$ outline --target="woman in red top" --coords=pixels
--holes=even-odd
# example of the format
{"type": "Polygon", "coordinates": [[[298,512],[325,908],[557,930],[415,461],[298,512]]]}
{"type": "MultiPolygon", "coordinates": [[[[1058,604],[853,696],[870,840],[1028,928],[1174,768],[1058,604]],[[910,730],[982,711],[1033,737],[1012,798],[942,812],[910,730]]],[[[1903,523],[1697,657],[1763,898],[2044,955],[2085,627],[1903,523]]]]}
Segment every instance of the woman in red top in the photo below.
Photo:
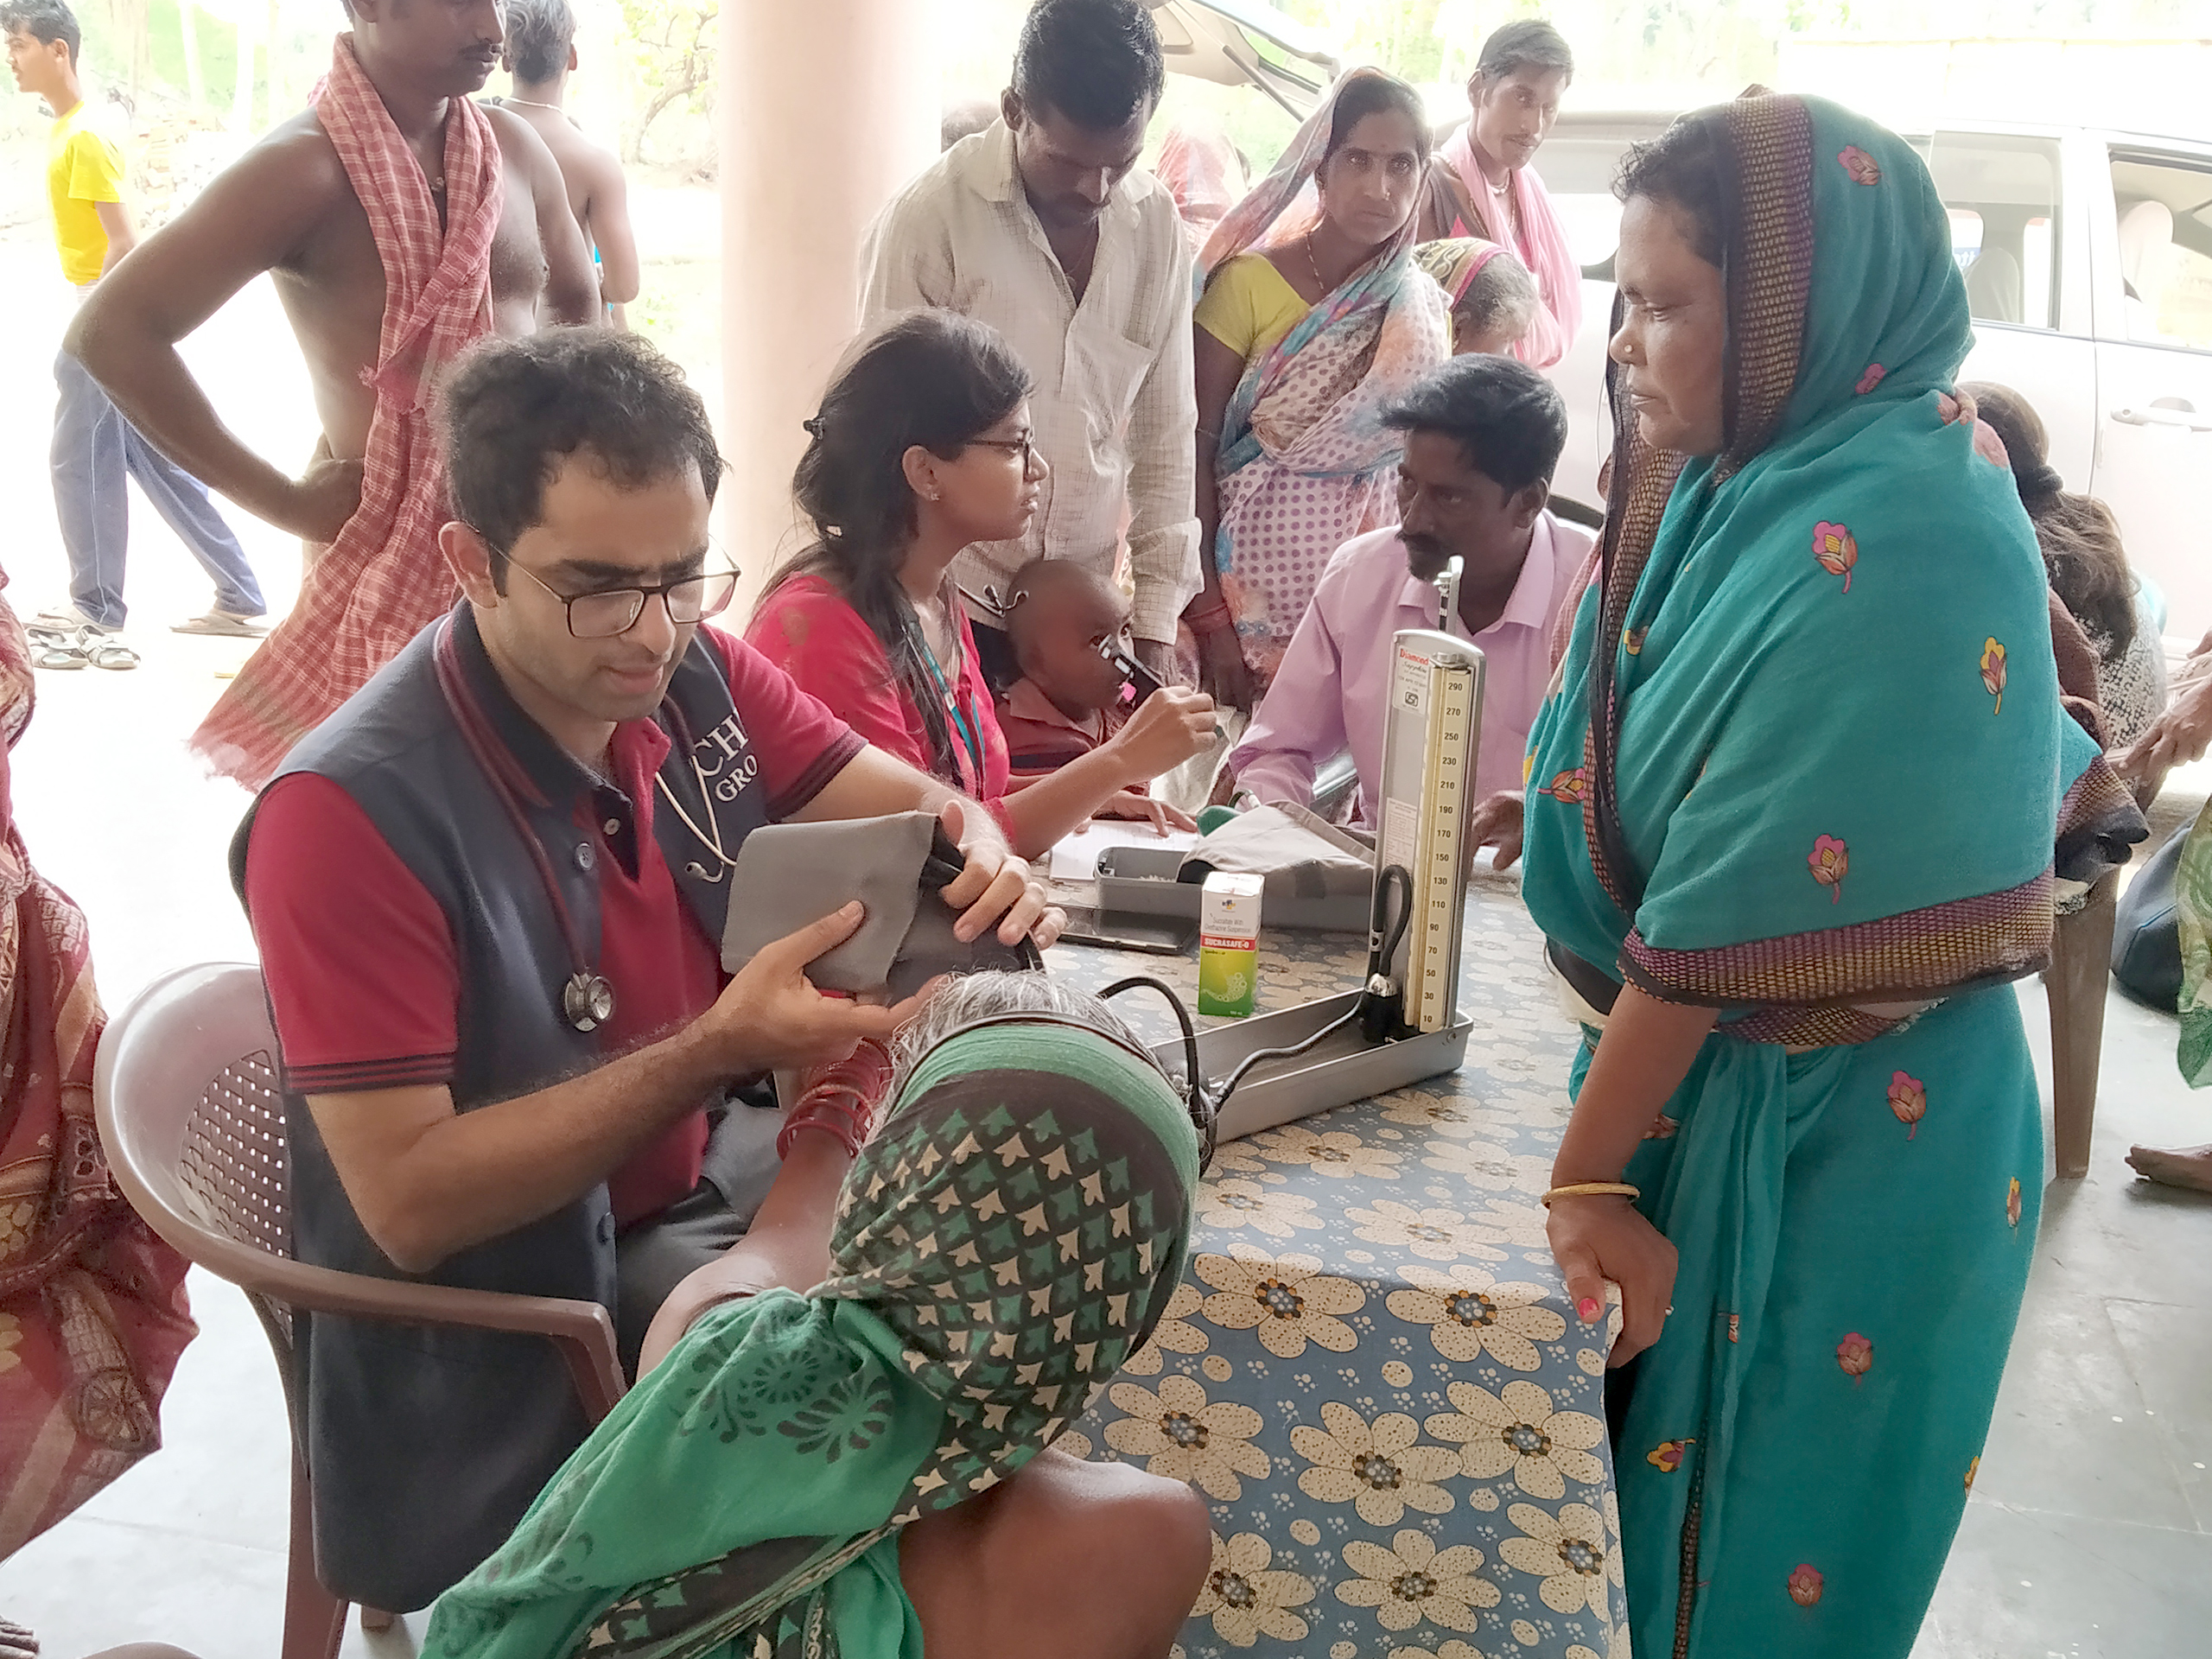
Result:
{"type": "Polygon", "coordinates": [[[813,440],[794,477],[794,494],[817,538],[772,582],[747,631],[748,641],[873,744],[982,800],[1002,823],[1017,853],[1033,859],[1093,815],[1153,817],[1153,803],[1129,791],[1198,753],[1213,735],[1211,699],[1173,687],[1154,693],[1111,739],[1050,775],[1010,791],[1007,751],[949,567],[969,543],[1020,537],[1036,510],[1047,469],[1030,441],[1028,374],[995,330],[957,314],[929,309],[899,317],[865,343],[830,388],[808,428],[813,440]]]}

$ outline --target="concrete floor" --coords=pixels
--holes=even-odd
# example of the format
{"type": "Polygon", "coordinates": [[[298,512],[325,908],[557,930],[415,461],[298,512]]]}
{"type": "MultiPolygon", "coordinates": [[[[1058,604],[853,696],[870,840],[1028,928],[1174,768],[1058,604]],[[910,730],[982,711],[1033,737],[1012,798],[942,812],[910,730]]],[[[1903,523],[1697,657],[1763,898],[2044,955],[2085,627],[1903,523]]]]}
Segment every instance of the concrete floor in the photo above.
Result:
{"type": "MultiPolygon", "coordinates": [[[[2109,1013],[2095,1155],[2088,1179],[2050,1186],[2025,1313],[1967,1517],[1915,1659],[2178,1659],[2212,1649],[2212,1200],[2139,1184],[2120,1160],[2129,1143],[2212,1141],[2212,1103],[2190,1095],[2173,1066],[2174,1022],[2114,996],[2109,1013]]],[[[15,758],[15,806],[35,859],[87,910],[105,1001],[119,1008],[155,974],[191,961],[250,957],[251,943],[222,878],[224,847],[245,797],[200,776],[181,742],[245,651],[237,643],[170,636],[165,623],[205,607],[200,574],[142,503],[130,593],[145,665],[134,674],[43,675],[40,710],[15,758]]],[[[165,1449],[0,1567],[0,1614],[37,1628],[53,1659],[132,1640],[168,1640],[212,1659],[272,1659],[277,1649],[285,1565],[287,1453],[281,1396],[264,1338],[237,1292],[195,1274],[192,1289],[203,1333],[185,1355],[164,1409],[165,1449]]],[[[5,556],[11,601],[27,614],[62,591],[43,464],[50,397],[42,344],[18,357],[0,403],[0,490],[16,514],[5,556]]],[[[208,326],[192,353],[250,437],[283,455],[302,448],[300,378],[264,291],[254,290],[208,326]]],[[[297,556],[280,535],[239,521],[276,606],[289,601],[297,556]]],[[[0,245],[0,276],[17,296],[50,289],[41,246],[0,245]]],[[[349,1656],[411,1654],[421,1618],[375,1641],[351,1632],[349,1656]]],[[[22,343],[58,335],[60,308],[29,302],[17,322],[22,343]]],[[[2021,988],[2031,1033],[2047,1030],[2039,986],[2021,988]]]]}

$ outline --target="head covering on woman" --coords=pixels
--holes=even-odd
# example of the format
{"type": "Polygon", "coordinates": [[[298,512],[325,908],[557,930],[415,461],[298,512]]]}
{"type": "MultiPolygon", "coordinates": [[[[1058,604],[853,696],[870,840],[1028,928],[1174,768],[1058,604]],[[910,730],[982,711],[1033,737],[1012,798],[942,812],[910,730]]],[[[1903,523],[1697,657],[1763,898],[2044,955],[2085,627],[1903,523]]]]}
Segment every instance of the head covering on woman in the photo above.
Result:
{"type": "Polygon", "coordinates": [[[1164,1076],[1122,1039],[1051,1015],[1015,1015],[952,1033],[917,1062],[846,1178],[831,1243],[830,1278],[804,1295],[778,1290],[709,1310],[577,1451],[495,1556],[437,1603],[424,1643],[425,1659],[627,1659],[728,1653],[834,1654],[843,1659],[920,1659],[921,1632],[897,1580],[899,1529],[1009,1477],[1071,1423],[1152,1331],[1181,1275],[1198,1165],[1196,1131],[1164,1076]]]}
{"type": "MultiPolygon", "coordinates": [[[[2081,630],[2094,658],[2088,693],[2098,706],[2101,734],[2108,750],[2133,742],[2164,708],[2168,691],[2164,655],[2155,629],[2138,614],[2136,583],[2113,514],[2101,500],[2068,491],[2062,475],[2049,463],[2047,435],[2041,419],[2026,398],[2007,386],[1979,381],[1961,388],[1960,396],[1972,395],[1979,416],[2002,441],[2020,497],[2039,543],[2053,593],[2081,630]]],[[[2061,680],[2067,678],[2068,664],[2062,651],[2061,680]]]]}
{"type": "MultiPolygon", "coordinates": [[[[1410,210],[1396,237],[1319,301],[1278,341],[1251,358],[1224,415],[1215,467],[1221,518],[1213,555],[1249,659],[1264,684],[1305,610],[1323,566],[1345,540],[1395,521],[1395,468],[1403,437],[1383,423],[1382,410],[1449,353],[1446,308],[1433,285],[1421,279],[1410,258],[1420,214],[1410,210]]],[[[1366,98],[1379,79],[1410,99],[1411,91],[1372,67],[1347,71],[1295,135],[1274,168],[1216,227],[1198,259],[1199,289],[1236,255],[1294,242],[1320,220],[1315,177],[1330,154],[1341,104],[1351,92],[1366,98]]]]}
{"type": "Polygon", "coordinates": [[[1668,137],[1685,201],[1626,176],[1627,190],[1698,225],[1699,256],[1721,270],[1727,309],[1720,453],[1686,460],[1644,444],[1622,391],[1601,579],[1581,603],[1561,683],[1531,735],[1524,895],[1571,981],[1623,981],[1659,1001],[1719,1009],[1719,1021],[1624,1173],[1644,1215],[1679,1250],[1671,1317],[1622,1393],[1621,1535],[1636,1646],[1696,1658],[1789,1650],[1902,1659],[1912,1645],[1972,1481],[2026,1276],[2043,1166],[2037,1090],[2016,1000],[2000,986],[2048,960],[2057,867],[2088,874],[2125,855],[2141,823],[2086,734],[2060,714],[2042,563],[2009,474],[1952,388],[1972,332],[1942,201],[1920,157],[1898,137],[1826,101],[1760,95],[1686,118],[1668,137]]]}
{"type": "Polygon", "coordinates": [[[1447,238],[1420,245],[1414,251],[1415,264],[1440,284],[1452,308],[1454,353],[1464,350],[1462,330],[1471,329],[1476,336],[1503,334],[1501,351],[1510,351],[1534,326],[1542,302],[1533,278],[1519,260],[1501,245],[1478,237],[1447,238]]]}

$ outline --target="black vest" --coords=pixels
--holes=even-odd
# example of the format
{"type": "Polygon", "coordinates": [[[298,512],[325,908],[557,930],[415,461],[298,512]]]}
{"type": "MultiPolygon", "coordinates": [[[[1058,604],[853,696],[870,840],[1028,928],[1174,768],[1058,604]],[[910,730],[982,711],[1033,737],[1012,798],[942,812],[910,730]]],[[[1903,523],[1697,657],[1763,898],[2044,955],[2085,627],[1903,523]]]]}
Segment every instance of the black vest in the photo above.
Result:
{"type": "MultiPolygon", "coordinates": [[[[448,674],[542,847],[587,955],[595,964],[601,929],[596,859],[607,855],[601,837],[578,829],[576,802],[595,796],[594,823],[616,815],[634,825],[626,796],[594,779],[521,710],[497,677],[466,604],[424,632],[292,753],[277,777],[312,772],[340,785],[444,912],[456,941],[459,1046],[450,1089],[457,1111],[531,1093],[603,1062],[599,1041],[567,1023],[561,993],[575,966],[539,870],[465,736],[436,671],[440,637],[449,626],[448,674]]],[[[294,1319],[296,1404],[314,1485],[318,1573],[346,1599],[397,1611],[423,1607],[495,1549],[588,1429],[564,1363],[543,1338],[299,1313],[294,1319]]],[[[657,716],[675,747],[659,775],[695,824],[714,823],[729,855],[766,817],[766,786],[717,656],[695,639],[657,716]]],[[[614,1223],[604,1185],[535,1224],[454,1255],[424,1278],[443,1285],[601,1302],[613,1314],[616,1300],[614,1223]]],[[[302,1098],[286,1093],[294,1247],[302,1262],[384,1278],[405,1278],[367,1237],[341,1187],[302,1098]]],[[[664,799],[652,817],[660,853],[711,940],[722,938],[729,886],[721,863],[664,799]]],[[[257,800],[233,839],[231,872],[240,893],[257,800]]]]}

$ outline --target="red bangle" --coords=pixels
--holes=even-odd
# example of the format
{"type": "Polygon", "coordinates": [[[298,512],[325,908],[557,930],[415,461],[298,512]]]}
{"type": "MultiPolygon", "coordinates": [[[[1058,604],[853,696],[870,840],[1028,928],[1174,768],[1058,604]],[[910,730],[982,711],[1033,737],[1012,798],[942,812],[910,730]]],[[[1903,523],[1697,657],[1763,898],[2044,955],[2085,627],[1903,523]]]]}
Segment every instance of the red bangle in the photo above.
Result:
{"type": "Polygon", "coordinates": [[[1209,633],[1221,631],[1234,625],[1233,613],[1226,601],[1220,601],[1209,607],[1195,610],[1186,609],[1182,620],[1197,633],[1209,633]]]}

